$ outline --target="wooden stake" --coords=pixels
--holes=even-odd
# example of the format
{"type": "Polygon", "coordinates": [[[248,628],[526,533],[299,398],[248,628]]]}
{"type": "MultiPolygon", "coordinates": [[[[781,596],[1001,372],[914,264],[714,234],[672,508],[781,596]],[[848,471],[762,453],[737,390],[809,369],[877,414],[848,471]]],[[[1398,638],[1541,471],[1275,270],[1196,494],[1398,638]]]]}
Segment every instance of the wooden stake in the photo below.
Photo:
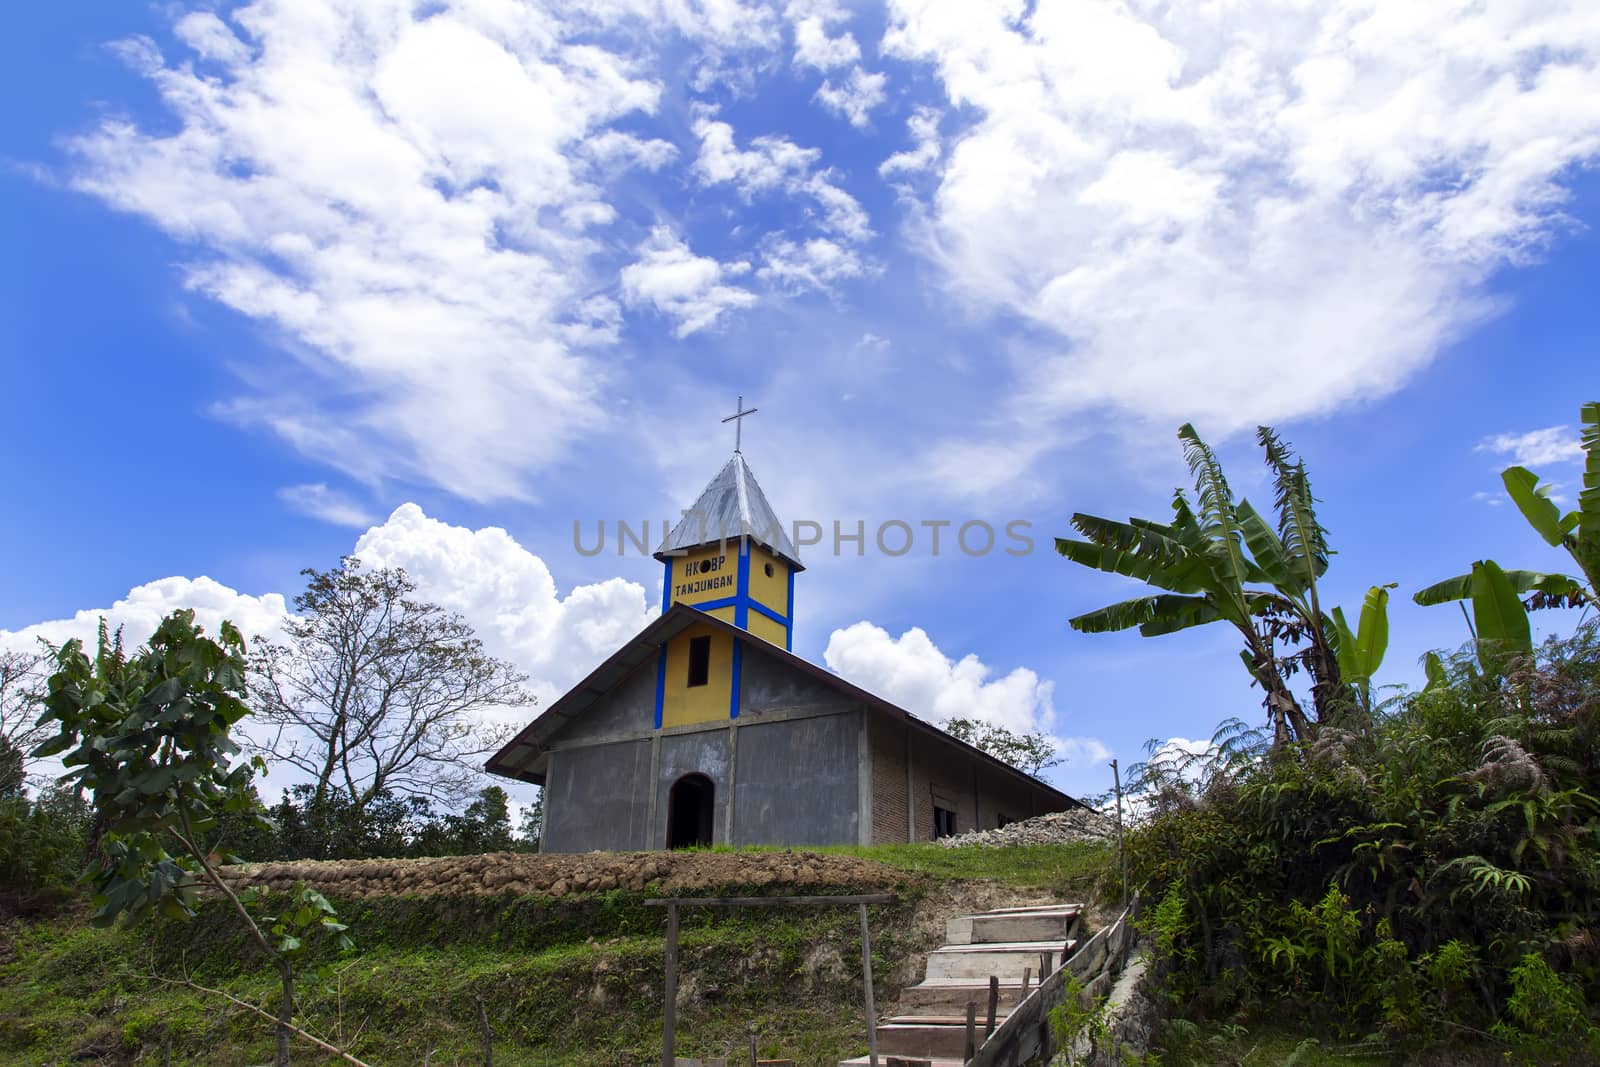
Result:
{"type": "Polygon", "coordinates": [[[976,1034],[976,1003],[969,1000],[966,1010],[965,1048],[963,1059],[964,1063],[969,1062],[974,1058],[977,1049],[976,1034]]]}
{"type": "Polygon", "coordinates": [[[863,965],[864,1001],[869,1047],[869,1062],[872,1067],[878,1067],[877,1039],[870,939],[867,904],[862,902],[859,906],[863,965]]]}
{"type": "Polygon", "coordinates": [[[1127,859],[1123,831],[1122,804],[1122,791],[1120,781],[1120,773],[1117,760],[1113,759],[1111,763],[1114,775],[1114,782],[1116,797],[1116,826],[1121,878],[1121,904],[1124,912],[1128,904],[1128,892],[1127,859]]]}
{"type": "Polygon", "coordinates": [[[1021,991],[1019,1001],[1027,999],[1032,972],[1031,968],[1025,967],[1022,980],[1021,991]]]}
{"type": "Polygon", "coordinates": [[[665,958],[665,1000],[663,1024],[663,1038],[662,1067],[675,1067],[675,1027],[678,957],[678,942],[679,922],[677,902],[669,902],[667,906],[667,936],[665,958]]]}
{"type": "Polygon", "coordinates": [[[996,1026],[996,1020],[999,996],[999,981],[996,975],[990,975],[985,1034],[986,1038],[994,1033],[996,1026]]]}

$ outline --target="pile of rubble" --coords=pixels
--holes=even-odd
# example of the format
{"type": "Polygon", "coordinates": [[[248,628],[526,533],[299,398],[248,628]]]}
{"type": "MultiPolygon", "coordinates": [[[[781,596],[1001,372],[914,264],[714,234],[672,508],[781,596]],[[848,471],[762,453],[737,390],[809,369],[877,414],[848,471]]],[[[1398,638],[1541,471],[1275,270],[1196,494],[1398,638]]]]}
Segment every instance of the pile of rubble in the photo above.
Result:
{"type": "Polygon", "coordinates": [[[1067,811],[1052,813],[1008,824],[1002,828],[977,831],[940,838],[938,844],[947,847],[996,847],[1026,845],[1047,845],[1080,842],[1104,843],[1115,840],[1115,819],[1085,808],[1075,808],[1067,811]]]}

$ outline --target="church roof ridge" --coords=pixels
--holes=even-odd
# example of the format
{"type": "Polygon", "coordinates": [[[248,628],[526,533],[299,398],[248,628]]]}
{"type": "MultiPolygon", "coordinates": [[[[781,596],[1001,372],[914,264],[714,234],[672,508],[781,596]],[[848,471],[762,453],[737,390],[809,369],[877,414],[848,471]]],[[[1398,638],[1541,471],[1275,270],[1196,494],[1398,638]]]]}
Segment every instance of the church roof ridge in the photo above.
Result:
{"type": "Polygon", "coordinates": [[[711,543],[735,541],[747,535],[800,570],[804,569],[796,549],[740,451],[736,449],[729,460],[710,481],[691,507],[667,535],[655,553],[655,558],[662,560],[692,548],[711,543]]]}

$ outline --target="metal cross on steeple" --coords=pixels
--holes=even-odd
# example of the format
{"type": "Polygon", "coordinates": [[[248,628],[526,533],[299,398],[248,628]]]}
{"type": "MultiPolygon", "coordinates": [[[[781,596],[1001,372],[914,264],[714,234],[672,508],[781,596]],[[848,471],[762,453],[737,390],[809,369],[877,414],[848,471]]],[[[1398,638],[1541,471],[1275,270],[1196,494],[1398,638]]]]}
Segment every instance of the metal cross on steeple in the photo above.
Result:
{"type": "Polygon", "coordinates": [[[756,413],[757,409],[753,407],[744,410],[742,394],[738,398],[736,413],[721,420],[724,424],[728,422],[735,422],[736,428],[736,453],[741,451],[742,437],[742,418],[756,413]]]}

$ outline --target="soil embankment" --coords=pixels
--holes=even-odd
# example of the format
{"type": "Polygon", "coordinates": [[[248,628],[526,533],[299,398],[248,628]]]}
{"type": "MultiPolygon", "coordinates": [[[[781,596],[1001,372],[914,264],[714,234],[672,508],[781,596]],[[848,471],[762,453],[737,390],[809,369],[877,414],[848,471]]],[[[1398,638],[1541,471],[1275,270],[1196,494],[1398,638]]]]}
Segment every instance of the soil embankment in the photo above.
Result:
{"type": "Polygon", "coordinates": [[[667,894],[703,894],[709,890],[754,893],[771,889],[888,890],[912,880],[904,871],[864,858],[788,850],[756,853],[679,852],[555,854],[497,853],[477,856],[397,860],[309,861],[241,865],[224,869],[224,876],[234,885],[254,885],[285,892],[302,883],[328,895],[349,899],[388,896],[490,896],[507,894],[561,897],[569,894],[652,890],[667,894]]]}

